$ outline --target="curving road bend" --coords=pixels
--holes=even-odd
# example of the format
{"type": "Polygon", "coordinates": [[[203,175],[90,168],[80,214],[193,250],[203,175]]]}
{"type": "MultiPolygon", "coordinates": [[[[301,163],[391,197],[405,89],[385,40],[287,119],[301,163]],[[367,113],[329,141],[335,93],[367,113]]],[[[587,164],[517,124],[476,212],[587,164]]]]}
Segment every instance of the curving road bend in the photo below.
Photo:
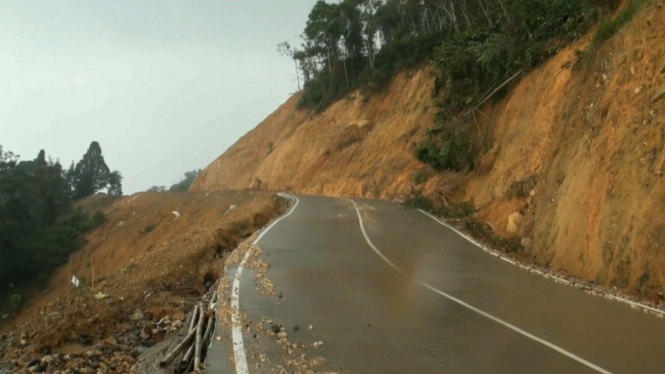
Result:
{"type": "Polygon", "coordinates": [[[241,270],[234,283],[238,292],[232,296],[244,321],[236,320],[233,335],[230,326],[219,325],[216,333],[229,338],[216,341],[208,365],[207,373],[271,373],[275,372],[388,373],[665,373],[665,320],[633,309],[627,305],[591,295],[527,272],[486,253],[452,230],[419,211],[406,209],[389,202],[360,199],[352,200],[313,196],[297,196],[298,202],[288,213],[260,235],[261,260],[269,265],[267,276],[280,296],[262,294],[255,285],[257,269],[229,269],[230,275],[241,270]],[[263,318],[282,325],[288,335],[289,348],[254,328],[263,318]],[[320,360],[313,366],[300,366],[302,361],[320,360]]]}

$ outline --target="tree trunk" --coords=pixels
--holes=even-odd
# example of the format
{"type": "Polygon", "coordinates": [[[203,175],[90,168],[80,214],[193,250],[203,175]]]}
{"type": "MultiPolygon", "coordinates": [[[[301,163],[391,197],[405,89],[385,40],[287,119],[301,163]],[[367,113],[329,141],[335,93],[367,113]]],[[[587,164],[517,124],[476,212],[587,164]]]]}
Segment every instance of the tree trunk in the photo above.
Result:
{"type": "Polygon", "coordinates": [[[330,50],[327,56],[328,65],[329,71],[329,73],[332,77],[332,68],[331,55],[330,50]]]}
{"type": "Polygon", "coordinates": [[[428,8],[425,8],[424,19],[424,25],[426,29],[426,33],[431,33],[432,27],[432,23],[430,19],[430,13],[431,13],[428,8]]]}
{"type": "Polygon", "coordinates": [[[448,6],[443,8],[447,13],[451,22],[456,33],[460,33],[459,27],[457,21],[455,10],[453,2],[449,0],[448,2],[448,6]]]}
{"type": "Polygon", "coordinates": [[[298,66],[298,62],[297,59],[294,58],[295,68],[296,72],[297,82],[298,91],[300,91],[301,90],[300,79],[298,66]]]}
{"type": "Polygon", "coordinates": [[[444,28],[446,24],[446,21],[445,14],[442,12],[437,7],[436,17],[437,15],[438,20],[438,24],[439,28],[438,31],[442,31],[444,28]]]}
{"type": "Polygon", "coordinates": [[[370,15],[369,26],[371,31],[368,34],[368,46],[369,46],[368,50],[370,51],[369,55],[369,59],[370,65],[372,72],[375,72],[375,65],[376,47],[375,42],[377,30],[376,22],[374,16],[374,9],[370,9],[370,15]]]}
{"type": "Polygon", "coordinates": [[[369,58],[370,66],[372,70],[373,74],[374,73],[376,69],[375,68],[375,60],[376,54],[374,50],[371,51],[369,58]]]}
{"type": "Polygon", "coordinates": [[[493,22],[491,19],[487,9],[483,6],[482,0],[478,0],[479,5],[489,24],[490,28],[493,27],[493,22]]]}
{"type": "Polygon", "coordinates": [[[346,57],[343,62],[345,75],[346,83],[346,87],[349,87],[349,80],[347,66],[346,57]]]}
{"type": "Polygon", "coordinates": [[[467,25],[468,28],[471,29],[471,23],[469,18],[466,12],[466,0],[462,0],[461,10],[466,21],[467,25]]]}
{"type": "Polygon", "coordinates": [[[504,13],[508,20],[511,20],[511,16],[510,15],[507,11],[503,4],[502,0],[497,0],[501,7],[504,13]]]}

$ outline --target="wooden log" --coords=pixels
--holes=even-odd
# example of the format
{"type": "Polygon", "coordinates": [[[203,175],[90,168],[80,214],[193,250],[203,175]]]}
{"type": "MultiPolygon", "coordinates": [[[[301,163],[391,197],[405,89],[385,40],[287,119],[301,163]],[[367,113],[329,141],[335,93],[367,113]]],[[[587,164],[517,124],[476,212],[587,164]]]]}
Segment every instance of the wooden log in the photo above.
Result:
{"type": "Polygon", "coordinates": [[[214,311],[213,314],[209,317],[205,331],[203,335],[203,341],[202,346],[207,346],[208,342],[211,337],[213,329],[215,319],[214,315],[214,311]]]}
{"type": "Polygon", "coordinates": [[[194,351],[194,345],[191,345],[189,349],[187,351],[182,360],[181,360],[183,364],[188,366],[189,362],[192,358],[194,351]]]}
{"type": "Polygon", "coordinates": [[[217,298],[217,293],[218,292],[214,291],[211,297],[210,302],[208,308],[210,310],[212,310],[217,298]]]}
{"type": "Polygon", "coordinates": [[[159,363],[160,367],[164,367],[170,364],[177,355],[191,342],[195,335],[195,330],[191,330],[188,334],[174,349],[174,350],[170,353],[159,363]]]}
{"type": "Polygon", "coordinates": [[[194,371],[194,361],[193,356],[188,363],[188,364],[186,368],[185,373],[190,373],[194,371]]]}
{"type": "Polygon", "coordinates": [[[197,303],[194,308],[190,322],[189,330],[188,330],[189,332],[193,331],[196,325],[195,326],[195,322],[196,322],[199,309],[199,305],[197,303]]]}
{"type": "Polygon", "coordinates": [[[198,370],[200,368],[201,358],[201,352],[203,323],[205,319],[205,315],[203,312],[203,303],[199,303],[200,316],[197,324],[196,333],[195,349],[194,366],[194,370],[198,370]]]}
{"type": "Polygon", "coordinates": [[[191,372],[190,367],[191,367],[193,363],[193,359],[194,345],[192,344],[184,355],[177,370],[172,373],[175,374],[182,374],[186,373],[191,372]]]}

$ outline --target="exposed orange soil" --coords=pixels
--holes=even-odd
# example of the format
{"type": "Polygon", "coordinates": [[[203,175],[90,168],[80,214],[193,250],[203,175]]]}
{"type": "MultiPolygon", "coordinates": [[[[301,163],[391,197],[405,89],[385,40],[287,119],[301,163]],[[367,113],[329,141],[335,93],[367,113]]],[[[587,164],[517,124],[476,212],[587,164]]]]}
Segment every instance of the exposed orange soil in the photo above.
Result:
{"type": "Polygon", "coordinates": [[[662,2],[653,2],[597,51],[587,68],[573,69],[577,59],[575,51],[587,48],[590,36],[577,42],[522,78],[501,101],[486,104],[477,115],[479,130],[487,136],[489,146],[476,170],[466,175],[438,174],[414,158],[415,145],[424,137],[435,110],[431,96],[433,81],[428,69],[401,73],[384,93],[364,100],[359,91],[333,104],[321,114],[296,110],[297,94],[211,164],[194,184],[191,191],[200,191],[259,187],[269,190],[289,190],[305,193],[403,199],[416,188],[422,188],[425,194],[440,203],[445,195],[472,202],[478,209],[475,219],[489,222],[499,236],[516,237],[529,245],[525,255],[538,263],[582,278],[656,299],[661,298],[665,281],[665,215],[662,208],[665,198],[663,175],[665,168],[665,56],[665,12],[662,2]],[[508,191],[518,182],[532,180],[525,198],[509,197],[508,191]],[[519,212],[524,216],[509,230],[508,217],[519,212]],[[426,183],[415,187],[413,182],[420,175],[430,176],[426,183]]]}
{"type": "Polygon", "coordinates": [[[115,335],[134,331],[137,327],[130,315],[137,309],[150,316],[148,320],[141,319],[141,324],[182,314],[191,308],[191,298],[200,296],[212,282],[218,279],[223,269],[225,257],[238,243],[284,211],[287,202],[273,194],[257,191],[230,191],[205,193],[141,193],[118,199],[95,196],[79,204],[87,209],[103,209],[108,215],[108,221],[89,236],[87,246],[72,256],[71,273],[85,279],[84,287],[69,287],[70,270],[68,265],[61,267],[54,277],[50,287],[27,304],[16,319],[0,327],[0,333],[9,333],[9,341],[20,338],[26,343],[13,343],[4,353],[4,360],[16,359],[22,355],[56,350],[61,344],[97,342],[115,335]],[[92,290],[92,265],[93,259],[95,264],[95,286],[92,290]]]}

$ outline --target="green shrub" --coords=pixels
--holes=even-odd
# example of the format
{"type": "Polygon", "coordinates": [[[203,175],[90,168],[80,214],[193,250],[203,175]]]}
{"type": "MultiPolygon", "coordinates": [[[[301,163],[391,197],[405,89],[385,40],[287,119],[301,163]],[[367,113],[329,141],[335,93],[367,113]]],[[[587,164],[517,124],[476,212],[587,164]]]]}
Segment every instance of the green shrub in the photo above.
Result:
{"type": "Polygon", "coordinates": [[[139,266],[137,264],[132,262],[124,267],[123,270],[124,272],[128,272],[133,270],[139,266]]]}
{"type": "Polygon", "coordinates": [[[414,209],[420,209],[429,212],[446,219],[459,219],[471,216],[477,211],[471,203],[463,201],[444,207],[436,205],[433,201],[418,190],[411,193],[404,203],[407,207],[414,209]]]}
{"type": "Polygon", "coordinates": [[[593,42],[593,46],[597,48],[603,44],[613,36],[633,19],[639,11],[649,0],[631,0],[623,10],[613,18],[612,18],[600,23],[594,35],[593,42]]]}
{"type": "Polygon", "coordinates": [[[102,212],[100,211],[96,211],[92,216],[90,221],[90,225],[91,229],[95,229],[99,227],[105,223],[107,219],[106,215],[102,212]]]}
{"type": "Polygon", "coordinates": [[[471,141],[463,132],[450,132],[441,133],[437,140],[431,137],[427,140],[419,144],[415,154],[420,161],[430,165],[438,171],[450,170],[460,172],[472,169],[475,161],[475,156],[471,149],[471,141]]]}
{"type": "Polygon", "coordinates": [[[405,205],[413,209],[421,209],[425,211],[432,212],[434,211],[434,204],[430,199],[423,195],[421,191],[416,191],[410,195],[405,201],[405,205]]]}
{"type": "MultiPolygon", "coordinates": [[[[492,27],[479,27],[470,29],[454,36],[436,48],[432,60],[436,77],[434,96],[442,95],[438,102],[439,107],[430,136],[416,148],[417,158],[439,170],[463,171],[473,166],[480,150],[488,149],[488,134],[476,134],[482,145],[471,145],[470,126],[458,118],[468,119],[468,111],[476,106],[492,92],[520,70],[526,71],[540,64],[574,39],[580,37],[600,14],[600,9],[578,0],[533,0],[507,2],[507,11],[512,18],[503,20],[492,27]]],[[[499,98],[508,91],[506,87],[494,93],[493,99],[499,98]]]]}
{"type": "Polygon", "coordinates": [[[468,202],[464,201],[463,201],[458,204],[459,219],[460,218],[468,217],[476,213],[476,209],[474,205],[468,202]]]}
{"type": "MultiPolygon", "coordinates": [[[[317,1],[308,17],[301,49],[292,49],[286,42],[280,46],[281,53],[294,59],[305,82],[298,106],[320,111],[360,87],[365,101],[371,94],[385,89],[398,72],[430,62],[436,79],[433,95],[440,108],[433,127],[441,136],[431,136],[415,150],[418,158],[439,170],[463,171],[470,168],[483,145],[472,145],[471,139],[483,140],[482,134],[473,137],[467,125],[457,128],[463,121],[451,123],[464,116],[510,77],[520,71],[528,71],[558,52],[573,40],[582,36],[607,8],[607,1],[595,0],[510,0],[479,2],[469,1],[462,7],[444,8],[435,2],[405,1],[362,2],[351,0],[341,0],[337,2],[317,1]]],[[[493,99],[509,91],[505,88],[494,93],[493,99]]]]}
{"type": "Polygon", "coordinates": [[[416,186],[427,182],[428,178],[428,175],[423,172],[417,172],[413,179],[413,184],[416,185],[416,186]]]}

